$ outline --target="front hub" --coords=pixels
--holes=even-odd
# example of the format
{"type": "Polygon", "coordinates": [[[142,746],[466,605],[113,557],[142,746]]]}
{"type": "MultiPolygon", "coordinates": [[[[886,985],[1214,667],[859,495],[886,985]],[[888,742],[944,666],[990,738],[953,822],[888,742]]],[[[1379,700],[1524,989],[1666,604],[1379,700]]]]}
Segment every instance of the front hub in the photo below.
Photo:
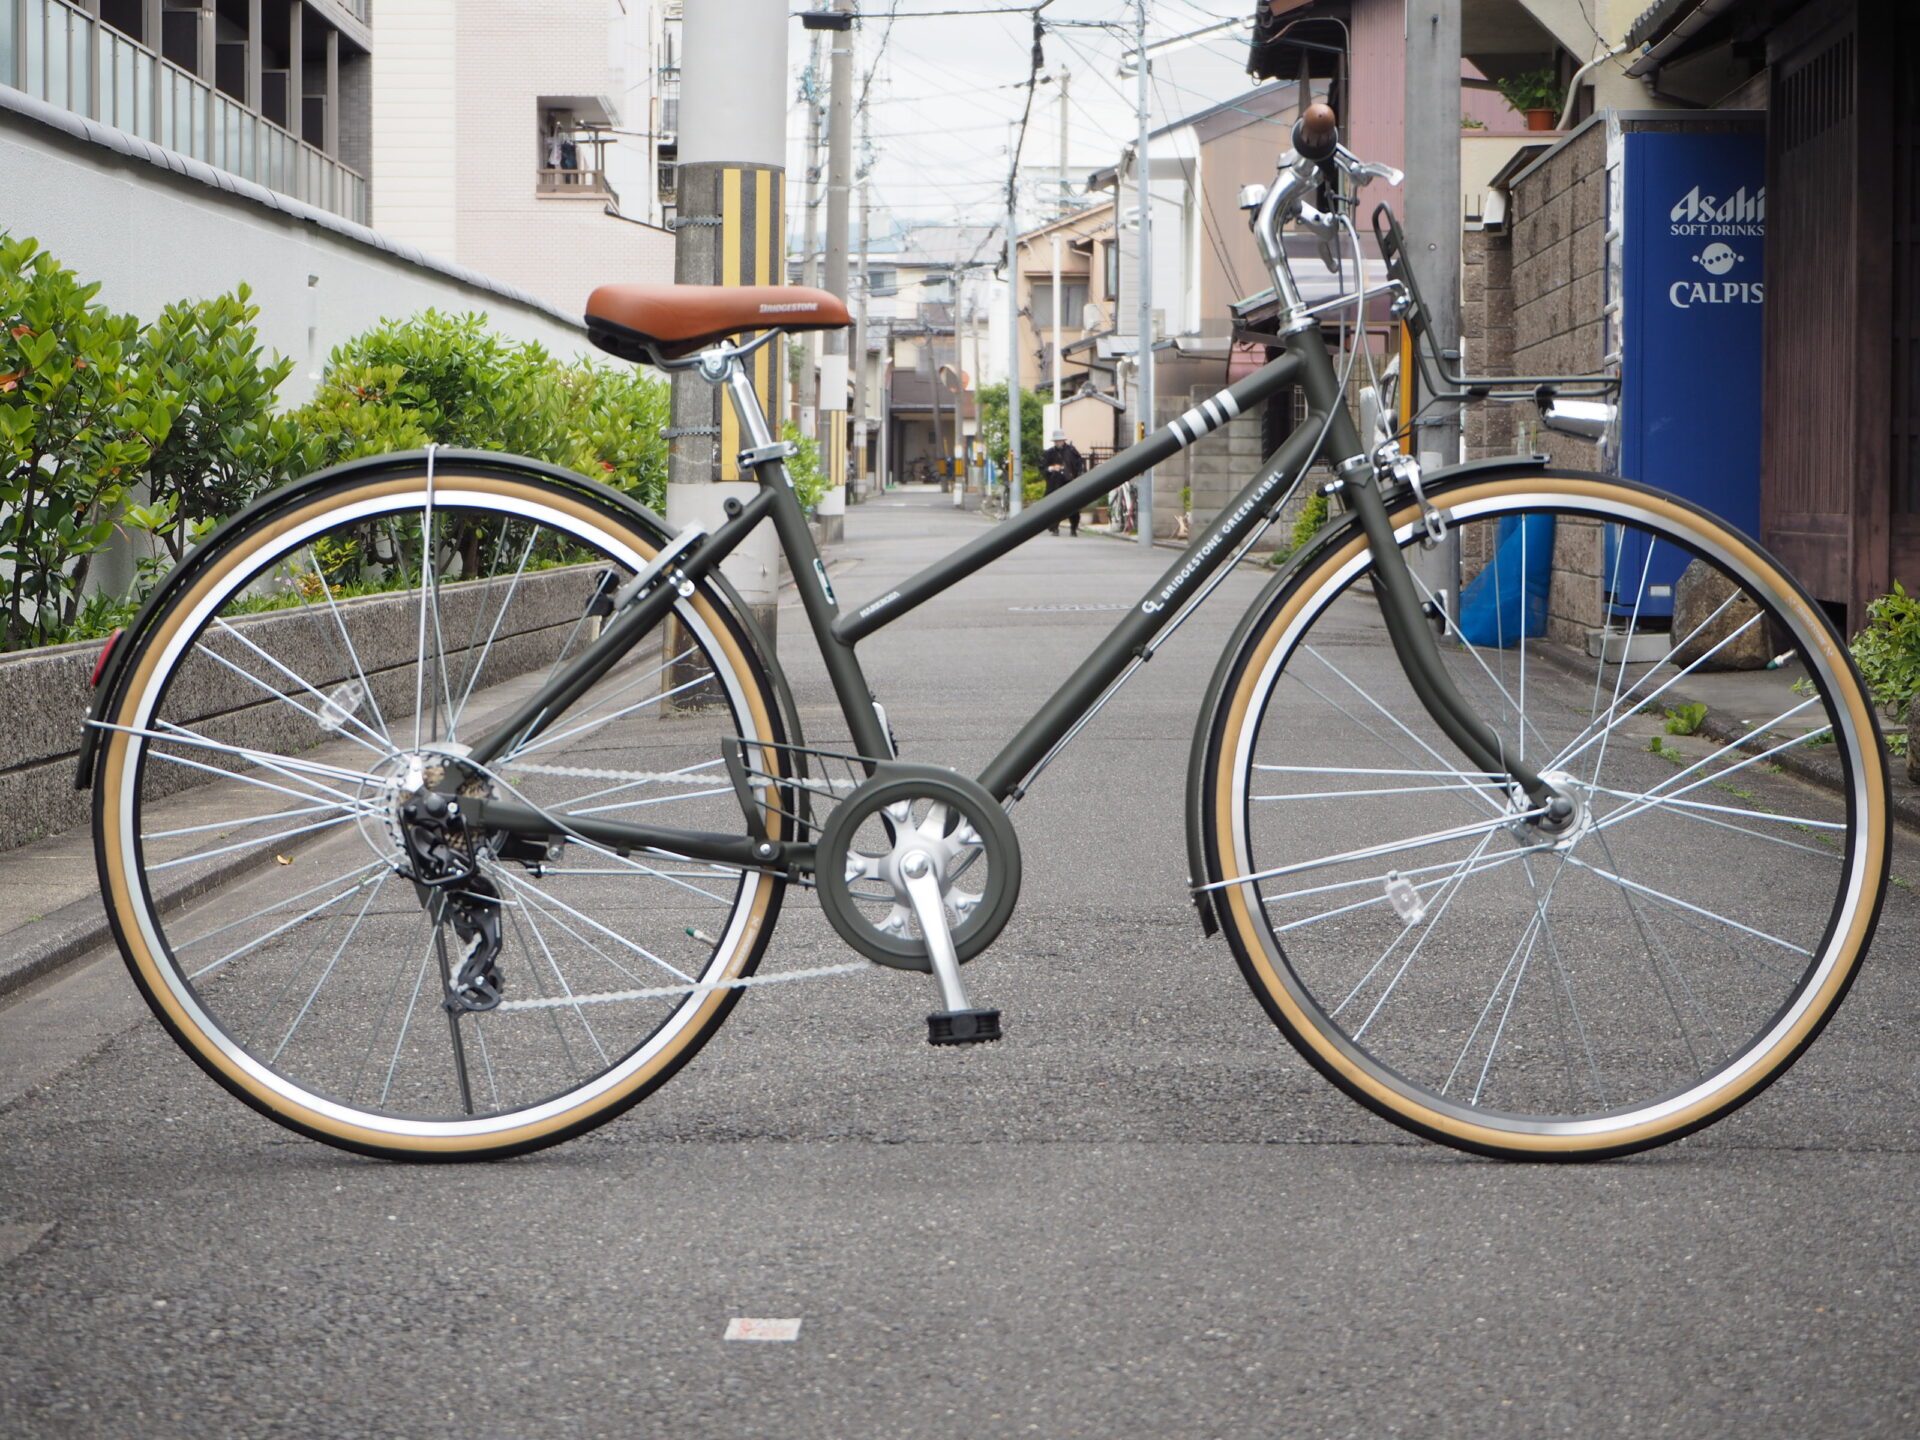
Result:
{"type": "Polygon", "coordinates": [[[1592,828],[1592,815],[1585,789],[1575,777],[1564,771],[1541,772],[1541,781],[1552,791],[1546,813],[1541,813],[1543,807],[1516,785],[1509,794],[1509,809],[1514,818],[1507,828],[1514,838],[1527,847],[1549,847],[1557,851],[1567,851],[1592,828]]]}

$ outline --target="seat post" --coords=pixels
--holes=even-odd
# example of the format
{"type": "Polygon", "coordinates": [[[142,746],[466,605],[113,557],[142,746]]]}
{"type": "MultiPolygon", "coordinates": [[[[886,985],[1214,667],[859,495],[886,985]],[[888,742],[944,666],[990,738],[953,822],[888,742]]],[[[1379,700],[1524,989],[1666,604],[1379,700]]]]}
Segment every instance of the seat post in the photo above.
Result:
{"type": "MultiPolygon", "coordinates": [[[[747,448],[756,450],[772,444],[775,439],[746,366],[742,364],[738,353],[728,349],[719,352],[724,369],[718,377],[719,382],[724,384],[748,442],[747,448]]],[[[702,371],[713,378],[706,358],[702,357],[702,371]]]]}

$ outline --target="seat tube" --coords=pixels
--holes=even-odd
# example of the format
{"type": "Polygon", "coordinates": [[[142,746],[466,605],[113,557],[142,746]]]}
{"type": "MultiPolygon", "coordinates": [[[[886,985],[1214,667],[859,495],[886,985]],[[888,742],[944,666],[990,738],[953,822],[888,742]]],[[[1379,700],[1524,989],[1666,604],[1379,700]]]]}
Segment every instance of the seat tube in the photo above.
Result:
{"type": "MultiPolygon", "coordinates": [[[[752,462],[755,478],[777,495],[772,517],[781,548],[785,551],[803,607],[858,752],[871,758],[892,755],[891,741],[874,708],[874,697],[850,643],[837,637],[833,627],[839,615],[837,599],[782,456],[770,454],[752,462]]],[[[749,443],[748,452],[763,452],[776,442],[748,373],[737,357],[730,357],[723,381],[749,443]]]]}

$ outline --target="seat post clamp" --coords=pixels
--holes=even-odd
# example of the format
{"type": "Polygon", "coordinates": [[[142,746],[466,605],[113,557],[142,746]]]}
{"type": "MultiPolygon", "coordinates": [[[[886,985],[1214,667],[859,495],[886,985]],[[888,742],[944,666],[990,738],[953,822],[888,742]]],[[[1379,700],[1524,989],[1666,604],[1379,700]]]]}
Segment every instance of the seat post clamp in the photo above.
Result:
{"type": "Polygon", "coordinates": [[[777,441],[765,445],[742,449],[738,456],[738,463],[741,469],[755,468],[763,464],[790,459],[799,453],[798,444],[786,441],[777,441]]]}

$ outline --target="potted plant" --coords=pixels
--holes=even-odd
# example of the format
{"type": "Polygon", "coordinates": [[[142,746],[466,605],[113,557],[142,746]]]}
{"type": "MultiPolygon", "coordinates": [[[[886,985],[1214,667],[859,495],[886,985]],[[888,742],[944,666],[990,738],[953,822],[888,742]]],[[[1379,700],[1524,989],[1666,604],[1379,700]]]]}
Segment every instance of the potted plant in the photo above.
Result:
{"type": "Polygon", "coordinates": [[[1554,128],[1561,96],[1557,73],[1551,66],[1540,69],[1518,73],[1495,82],[1496,87],[1512,108],[1527,115],[1528,130],[1550,130],[1554,128]]]}

